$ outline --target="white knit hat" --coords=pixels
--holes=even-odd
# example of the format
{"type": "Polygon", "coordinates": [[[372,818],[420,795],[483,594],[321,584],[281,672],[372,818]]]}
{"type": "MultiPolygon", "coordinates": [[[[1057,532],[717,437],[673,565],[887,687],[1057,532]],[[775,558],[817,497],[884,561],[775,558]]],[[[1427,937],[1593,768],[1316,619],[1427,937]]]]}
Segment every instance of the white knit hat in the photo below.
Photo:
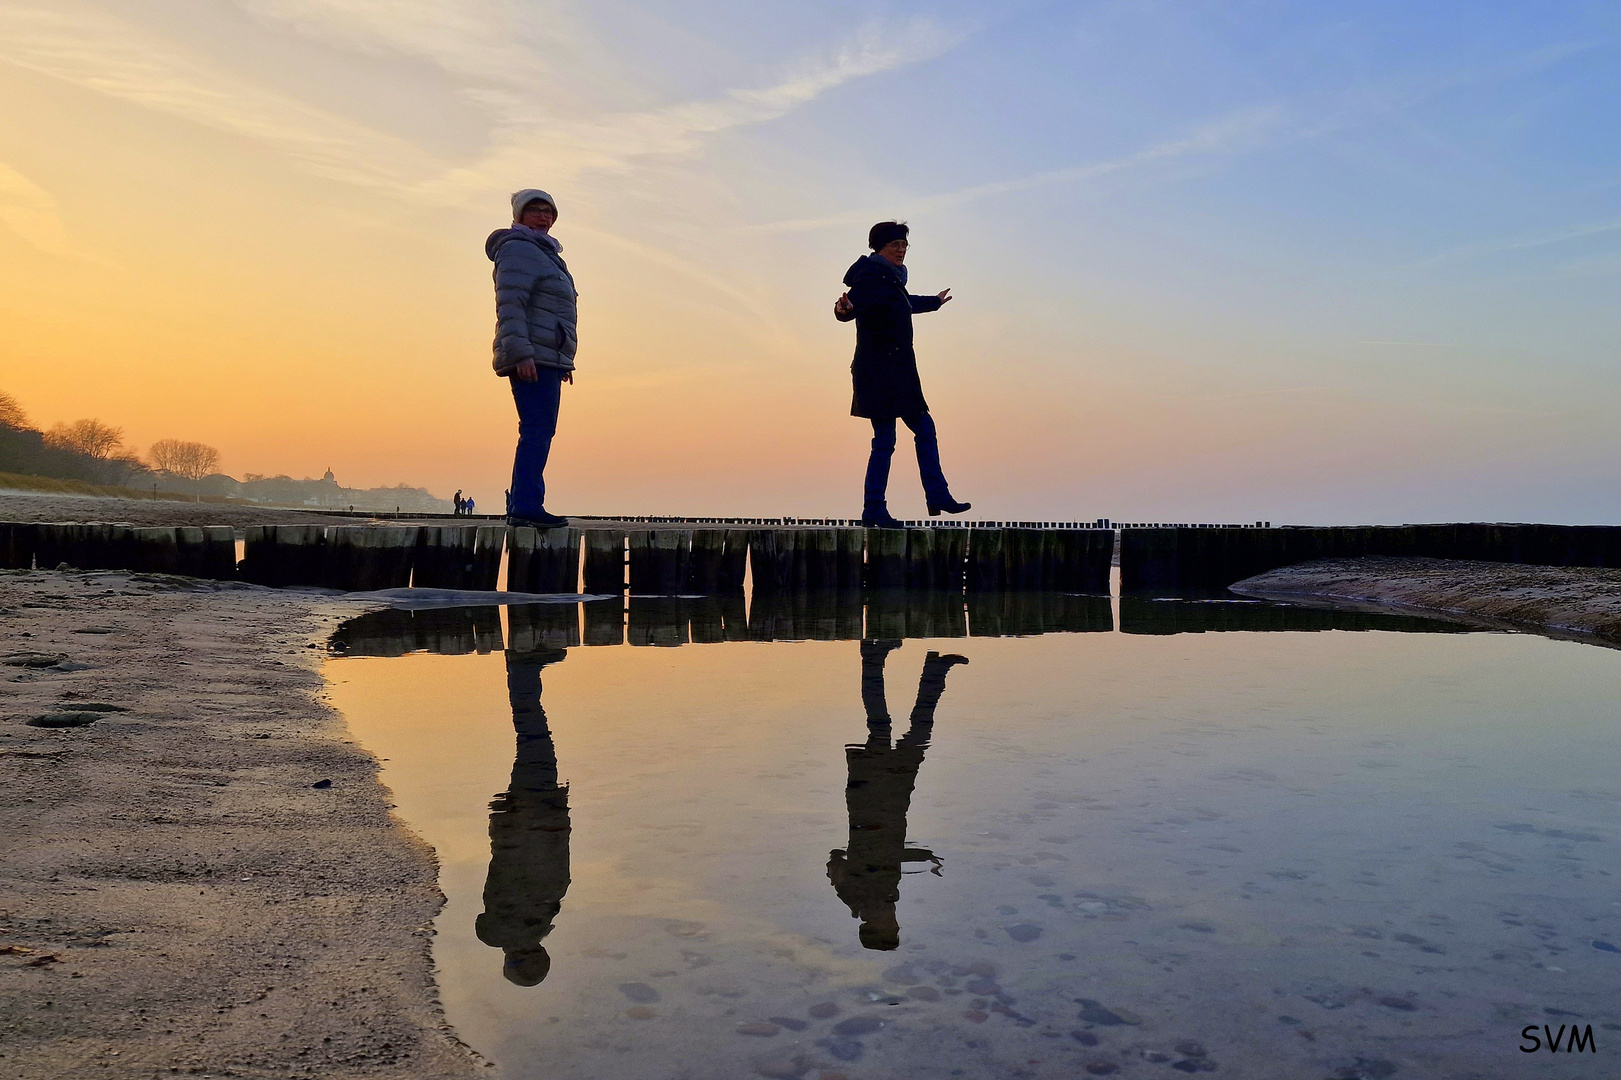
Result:
{"type": "Polygon", "coordinates": [[[537,200],[541,200],[547,203],[553,208],[554,214],[558,213],[556,202],[549,193],[543,190],[530,188],[521,190],[512,194],[511,199],[513,221],[519,220],[526,205],[530,202],[537,200]]]}

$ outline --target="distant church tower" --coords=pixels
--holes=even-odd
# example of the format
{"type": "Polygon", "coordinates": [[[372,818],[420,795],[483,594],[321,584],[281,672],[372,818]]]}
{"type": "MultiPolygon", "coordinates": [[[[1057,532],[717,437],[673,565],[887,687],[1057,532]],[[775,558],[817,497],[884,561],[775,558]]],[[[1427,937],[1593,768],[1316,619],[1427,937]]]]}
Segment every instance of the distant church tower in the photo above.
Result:
{"type": "Polygon", "coordinates": [[[327,482],[335,482],[335,476],[330,467],[328,467],[322,479],[327,482]]]}

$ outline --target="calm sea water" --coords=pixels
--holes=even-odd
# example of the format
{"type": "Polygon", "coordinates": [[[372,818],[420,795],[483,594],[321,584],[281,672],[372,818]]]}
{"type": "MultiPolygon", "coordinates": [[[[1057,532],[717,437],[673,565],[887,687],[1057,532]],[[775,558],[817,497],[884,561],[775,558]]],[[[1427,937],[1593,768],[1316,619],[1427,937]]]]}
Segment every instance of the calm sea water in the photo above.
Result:
{"type": "Polygon", "coordinates": [[[837,601],[745,613],[662,601],[633,607],[625,645],[616,604],[369,616],[337,633],[342,646],[327,667],[331,697],[361,742],[380,756],[402,820],[437,849],[447,903],[436,924],[436,971],[450,1023],[507,1078],[1166,1077],[1203,1072],[1232,1077],[1593,1077],[1621,1075],[1620,655],[1591,646],[1396,618],[1280,607],[1071,598],[983,603],[977,613],[895,602],[866,613],[867,640],[746,640],[861,635],[863,614],[837,601]],[[1596,1051],[1524,1052],[1524,1029],[1591,1029],[1596,1051]]]}

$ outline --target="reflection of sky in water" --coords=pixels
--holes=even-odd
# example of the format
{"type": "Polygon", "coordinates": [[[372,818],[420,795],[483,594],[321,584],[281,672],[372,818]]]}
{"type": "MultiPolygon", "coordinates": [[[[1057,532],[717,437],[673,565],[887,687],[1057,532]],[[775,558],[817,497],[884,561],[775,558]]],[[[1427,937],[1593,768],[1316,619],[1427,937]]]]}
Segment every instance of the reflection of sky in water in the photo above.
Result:
{"type": "MultiPolygon", "coordinates": [[[[1599,1076],[1621,1051],[1621,911],[1613,853],[1621,807],[1614,701],[1621,700],[1621,662],[1608,650],[1517,635],[1391,632],[1169,634],[1155,632],[908,640],[896,647],[837,641],[553,649],[525,630],[525,653],[349,659],[328,665],[332,696],[362,742],[378,753],[404,819],[439,850],[446,903],[435,953],[448,1016],[460,1034],[514,1078],[1147,1076],[1212,1070],[1235,1076],[1599,1076]],[[1599,1055],[1555,1059],[1518,1052],[1521,1027],[1577,1021],[1594,1026],[1599,1055]]],[[[487,620],[455,648],[500,648],[503,629],[487,620]]]]}

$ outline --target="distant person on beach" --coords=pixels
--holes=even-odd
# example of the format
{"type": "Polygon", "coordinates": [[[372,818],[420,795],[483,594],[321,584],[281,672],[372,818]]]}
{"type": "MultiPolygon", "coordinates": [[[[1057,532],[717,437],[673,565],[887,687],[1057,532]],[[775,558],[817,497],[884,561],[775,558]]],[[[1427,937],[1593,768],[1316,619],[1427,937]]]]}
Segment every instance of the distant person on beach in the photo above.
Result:
{"type": "Polygon", "coordinates": [[[463,507],[464,516],[472,516],[474,512],[475,501],[469,497],[464,500],[463,507]]]}
{"type": "Polygon", "coordinates": [[[965,513],[972,504],[953,499],[941,467],[935,426],[922,392],[913,345],[912,314],[936,311],[952,299],[948,288],[931,297],[908,294],[906,266],[909,228],[906,224],[887,220],[871,227],[868,240],[872,253],[857,260],[842,279],[849,290],[838,298],[833,312],[839,321],[856,320],[857,344],[851,368],[854,386],[851,415],[871,419],[874,431],[866,474],[862,520],[863,526],[895,528],[901,525],[887,510],[886,490],[897,433],[896,420],[901,419],[913,433],[920,473],[930,515],[965,513]]]}
{"type": "Polygon", "coordinates": [[[512,226],[494,231],[486,240],[486,251],[494,266],[497,318],[493,364],[496,374],[509,379],[520,422],[507,519],[510,525],[550,528],[568,524],[566,518],[546,511],[543,475],[557,424],[562,383],[572,383],[577,340],[577,294],[558,241],[549,234],[558,214],[555,200],[544,190],[526,188],[511,195],[512,226]]]}
{"type": "Polygon", "coordinates": [[[464,508],[464,501],[461,491],[458,489],[453,497],[454,512],[454,516],[462,516],[464,508]]]}

